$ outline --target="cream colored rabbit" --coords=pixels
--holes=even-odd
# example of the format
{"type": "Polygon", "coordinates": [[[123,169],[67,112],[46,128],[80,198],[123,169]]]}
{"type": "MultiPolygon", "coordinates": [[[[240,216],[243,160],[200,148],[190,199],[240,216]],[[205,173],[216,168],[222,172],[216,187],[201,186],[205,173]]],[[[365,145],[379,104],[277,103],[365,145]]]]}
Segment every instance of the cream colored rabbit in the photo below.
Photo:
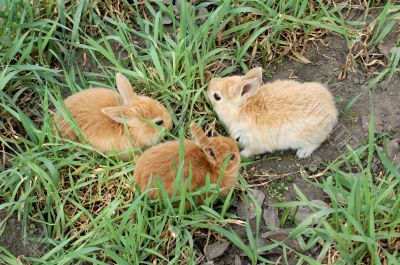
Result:
{"type": "Polygon", "coordinates": [[[290,80],[279,80],[262,85],[262,68],[254,68],[243,76],[233,76],[222,78],[215,78],[211,80],[207,93],[219,118],[226,126],[232,138],[236,139],[243,148],[240,155],[247,156],[287,149],[296,149],[298,158],[308,157],[328,136],[337,122],[338,112],[332,95],[324,85],[314,82],[302,83],[290,80]]]}
{"type": "MultiPolygon", "coordinates": [[[[149,97],[137,95],[133,90],[130,81],[122,74],[116,73],[116,82],[119,93],[110,89],[100,88],[91,88],[72,95],[65,99],[65,105],[72,115],[79,128],[90,144],[102,152],[106,152],[115,151],[119,153],[127,151],[131,147],[142,147],[151,146],[156,143],[161,134],[160,126],[171,130],[172,124],[170,115],[165,107],[157,101],[149,97]]],[[[69,139],[76,140],[77,136],[67,121],[63,118],[56,114],[54,119],[61,136],[69,139]]]]}
{"type": "MultiPolygon", "coordinates": [[[[196,142],[188,140],[184,140],[184,167],[183,171],[184,177],[183,182],[187,179],[191,170],[191,186],[187,188],[190,192],[205,185],[208,174],[210,177],[210,183],[214,184],[218,182],[225,159],[228,159],[224,174],[221,178],[219,187],[224,188],[228,188],[237,183],[240,163],[239,149],[236,142],[230,138],[221,136],[213,137],[207,137],[199,126],[193,123],[191,126],[191,132],[196,142]]],[[[156,178],[160,177],[166,189],[168,196],[172,195],[176,176],[176,167],[179,166],[179,150],[180,144],[178,140],[162,143],[147,150],[137,161],[134,175],[136,184],[142,192],[148,189],[149,184],[152,189],[156,178]]],[[[149,198],[156,198],[160,195],[155,189],[149,192],[149,198]]],[[[226,189],[221,192],[223,196],[230,190],[226,189]]]]}

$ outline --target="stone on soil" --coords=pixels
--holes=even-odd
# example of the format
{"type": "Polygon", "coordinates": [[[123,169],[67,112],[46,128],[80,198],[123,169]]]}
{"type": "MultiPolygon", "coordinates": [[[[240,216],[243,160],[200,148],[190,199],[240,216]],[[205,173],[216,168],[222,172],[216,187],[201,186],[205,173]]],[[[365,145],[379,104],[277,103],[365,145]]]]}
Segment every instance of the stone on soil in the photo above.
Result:
{"type": "Polygon", "coordinates": [[[213,243],[208,245],[207,246],[205,249],[205,255],[207,259],[208,260],[212,260],[223,255],[225,251],[226,251],[230,244],[230,241],[224,242],[217,241],[213,243]]]}
{"type": "Polygon", "coordinates": [[[394,164],[398,164],[400,161],[400,138],[396,139],[394,139],[388,142],[388,157],[392,162],[394,164]]]}
{"type": "Polygon", "coordinates": [[[263,218],[265,222],[266,226],[269,230],[275,230],[279,228],[279,219],[278,212],[277,208],[273,207],[269,207],[265,209],[263,213],[263,218]]]}
{"type": "MultiPolygon", "coordinates": [[[[298,207],[293,207],[291,210],[291,214],[295,214],[296,213],[295,219],[300,222],[302,222],[308,218],[309,216],[314,214],[314,211],[308,206],[299,206],[296,212],[296,208],[298,207]]],[[[315,205],[326,208],[330,207],[328,205],[328,204],[320,200],[313,200],[308,203],[311,205],[315,205]]],[[[316,224],[319,223],[319,218],[315,218],[312,222],[312,224],[316,224]]]]}
{"type": "Polygon", "coordinates": [[[237,255],[235,255],[234,265],[242,265],[240,257],[237,255]]]}
{"type": "MultiPolygon", "coordinates": [[[[247,216],[249,219],[254,219],[256,216],[256,207],[253,202],[249,199],[248,198],[249,204],[250,205],[246,205],[246,201],[244,200],[240,201],[238,205],[237,214],[241,219],[246,219],[247,216]]],[[[259,189],[255,189],[250,191],[252,195],[255,199],[261,208],[265,198],[265,194],[259,189]]]]}
{"type": "MultiPolygon", "coordinates": [[[[283,242],[288,246],[293,249],[297,251],[301,251],[301,248],[296,239],[288,240],[286,240],[287,237],[291,231],[291,230],[286,229],[282,229],[280,230],[272,231],[261,234],[261,238],[266,239],[271,241],[273,240],[283,242]]],[[[275,253],[270,253],[273,254],[275,253]]]]}

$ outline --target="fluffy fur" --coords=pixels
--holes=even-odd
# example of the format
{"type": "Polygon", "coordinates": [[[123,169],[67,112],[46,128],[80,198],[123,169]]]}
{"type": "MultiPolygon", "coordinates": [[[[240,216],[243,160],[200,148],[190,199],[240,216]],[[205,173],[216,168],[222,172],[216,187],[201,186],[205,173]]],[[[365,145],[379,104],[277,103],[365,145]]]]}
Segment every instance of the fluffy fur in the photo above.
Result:
{"type": "Polygon", "coordinates": [[[233,76],[222,78],[215,78],[211,80],[207,93],[219,118],[226,126],[232,138],[236,139],[244,149],[240,152],[244,156],[249,156],[277,150],[292,149],[297,149],[297,156],[301,158],[308,157],[327,137],[337,122],[338,112],[334,102],[334,98],[326,87],[319,83],[314,82],[302,83],[290,80],[280,80],[262,85],[262,68],[254,68],[243,76],[233,76]]]}
{"type": "MultiPolygon", "coordinates": [[[[88,142],[97,149],[102,152],[107,152],[114,151],[119,153],[127,151],[130,147],[143,147],[150,146],[156,143],[161,134],[161,128],[172,129],[172,123],[171,118],[165,107],[157,101],[149,97],[137,95],[133,90],[129,80],[123,75],[119,73],[116,76],[117,88],[119,92],[102,88],[92,88],[72,95],[65,99],[64,104],[71,114],[75,122],[88,142]]],[[[61,136],[75,141],[78,137],[68,122],[61,115],[56,114],[54,119],[61,136]]]]}
{"type": "MultiPolygon", "coordinates": [[[[226,169],[219,185],[220,188],[227,188],[237,183],[237,177],[240,166],[240,160],[239,149],[236,142],[230,138],[220,136],[208,138],[197,124],[191,124],[191,132],[196,142],[188,140],[184,140],[184,182],[188,179],[190,168],[192,173],[191,186],[185,188],[190,192],[200,187],[205,185],[207,176],[210,175],[210,183],[217,183],[223,166],[224,160],[228,158],[226,169]]],[[[174,188],[174,182],[179,164],[179,141],[172,141],[157,145],[147,150],[137,161],[135,171],[135,181],[141,191],[145,191],[149,188],[154,188],[154,182],[157,178],[161,178],[168,195],[171,196],[174,188]]],[[[148,193],[150,198],[157,198],[159,195],[158,190],[154,189],[148,193]]],[[[224,195],[229,189],[223,189],[221,193],[224,195]]]]}

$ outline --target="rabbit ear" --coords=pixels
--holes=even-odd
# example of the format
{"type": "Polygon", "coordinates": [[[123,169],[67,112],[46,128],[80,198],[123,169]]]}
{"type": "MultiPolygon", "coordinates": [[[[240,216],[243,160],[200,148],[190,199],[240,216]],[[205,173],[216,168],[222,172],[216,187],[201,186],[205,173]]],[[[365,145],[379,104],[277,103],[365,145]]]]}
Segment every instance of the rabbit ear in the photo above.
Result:
{"type": "Polygon", "coordinates": [[[252,78],[254,79],[245,80],[240,83],[239,83],[238,87],[240,94],[241,101],[242,101],[253,95],[258,89],[260,85],[259,80],[256,78],[252,78]]]}
{"type": "Polygon", "coordinates": [[[127,107],[121,106],[117,106],[119,107],[110,107],[102,108],[101,111],[111,119],[115,121],[116,122],[126,124],[130,126],[137,126],[138,124],[138,120],[132,115],[130,115],[130,111],[127,107]]]}
{"type": "Polygon", "coordinates": [[[261,67],[257,67],[252,69],[243,76],[242,79],[243,80],[251,79],[256,78],[258,79],[260,84],[262,83],[262,69],[261,67]]]}
{"type": "Polygon", "coordinates": [[[216,153],[213,147],[212,146],[208,146],[206,147],[202,147],[202,149],[207,158],[207,159],[211,164],[215,166],[217,162],[216,153]]]}
{"type": "Polygon", "coordinates": [[[123,105],[130,105],[130,103],[137,98],[137,94],[134,92],[131,84],[129,80],[121,73],[117,73],[116,76],[116,85],[119,92],[123,99],[123,105]]]}
{"type": "Polygon", "coordinates": [[[193,123],[190,126],[190,128],[192,135],[196,142],[200,147],[203,151],[206,156],[208,161],[213,165],[215,165],[217,161],[216,157],[216,153],[214,149],[210,144],[210,140],[209,139],[205,134],[203,130],[197,124],[193,123]]]}
{"type": "Polygon", "coordinates": [[[196,142],[201,146],[204,146],[209,144],[209,139],[205,134],[203,130],[197,124],[193,122],[190,126],[191,133],[196,142]]]}

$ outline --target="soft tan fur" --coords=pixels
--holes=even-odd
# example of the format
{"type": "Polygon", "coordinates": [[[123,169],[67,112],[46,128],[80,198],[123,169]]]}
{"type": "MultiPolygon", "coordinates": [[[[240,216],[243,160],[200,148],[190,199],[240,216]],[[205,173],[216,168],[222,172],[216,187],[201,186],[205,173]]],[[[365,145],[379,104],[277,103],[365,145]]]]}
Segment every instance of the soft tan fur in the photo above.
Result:
{"type": "Polygon", "coordinates": [[[314,82],[302,83],[291,80],[280,80],[262,85],[262,68],[254,68],[243,76],[233,76],[222,78],[215,78],[211,80],[207,93],[219,118],[227,127],[232,138],[237,139],[243,148],[241,155],[247,156],[291,148],[297,150],[297,156],[301,158],[309,156],[327,137],[337,122],[338,112],[332,95],[324,85],[314,82]],[[215,95],[220,96],[220,100],[216,100],[215,95]]]}
{"type": "MultiPolygon", "coordinates": [[[[65,99],[65,106],[70,112],[74,120],[89,143],[101,152],[107,152],[114,151],[119,153],[127,151],[130,147],[142,147],[151,146],[157,142],[161,132],[160,127],[171,129],[172,125],[171,117],[165,107],[157,101],[149,97],[137,95],[133,90],[129,80],[121,74],[116,74],[116,81],[119,93],[112,90],[101,88],[92,88],[72,95],[65,99]],[[162,120],[163,124],[159,127],[153,123],[162,120]]],[[[67,121],[57,113],[54,118],[57,127],[62,137],[74,140],[76,140],[77,136],[67,121]]]]}
{"type": "MultiPolygon", "coordinates": [[[[240,163],[239,149],[235,141],[227,137],[220,136],[208,138],[197,124],[191,124],[191,131],[196,142],[188,140],[184,140],[184,166],[183,173],[184,177],[182,185],[185,183],[189,175],[190,169],[192,173],[191,186],[186,188],[187,191],[192,191],[205,185],[207,176],[210,175],[210,183],[217,183],[223,166],[224,160],[228,159],[226,168],[219,184],[219,188],[228,188],[237,183],[237,179],[240,163]]],[[[173,191],[175,179],[179,165],[179,147],[180,143],[177,141],[172,141],[157,145],[149,149],[137,160],[135,172],[135,181],[141,191],[145,191],[149,187],[154,189],[154,182],[157,178],[161,178],[168,195],[171,196],[173,191]]],[[[149,198],[159,198],[159,192],[155,189],[149,192],[149,198]]],[[[229,189],[223,189],[221,193],[225,195],[229,189]]]]}

